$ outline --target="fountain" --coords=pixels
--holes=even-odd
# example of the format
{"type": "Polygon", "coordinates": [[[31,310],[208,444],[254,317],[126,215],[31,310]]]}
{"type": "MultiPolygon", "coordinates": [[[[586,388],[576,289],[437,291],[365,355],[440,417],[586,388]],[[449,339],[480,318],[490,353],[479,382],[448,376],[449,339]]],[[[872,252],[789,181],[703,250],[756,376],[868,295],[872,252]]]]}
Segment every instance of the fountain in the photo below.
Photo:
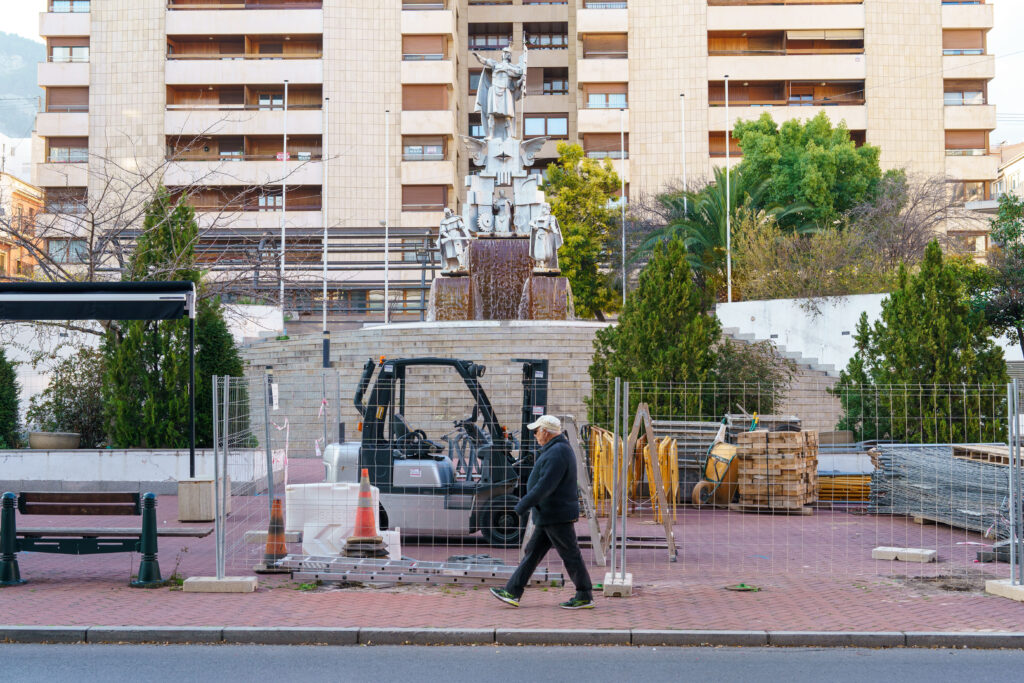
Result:
{"type": "Polygon", "coordinates": [[[468,177],[466,197],[461,216],[447,209],[440,226],[439,243],[443,264],[441,275],[432,282],[428,315],[429,321],[510,320],[567,320],[573,318],[572,295],[567,279],[560,276],[556,250],[563,243],[558,223],[538,186],[538,175],[527,172],[547,136],[523,141],[515,137],[515,102],[521,98],[525,81],[527,53],[525,46],[518,64],[512,63],[510,48],[504,48],[500,62],[473,54],[484,66],[477,93],[475,112],[479,110],[485,130],[484,139],[463,138],[474,164],[482,170],[468,177]]]}

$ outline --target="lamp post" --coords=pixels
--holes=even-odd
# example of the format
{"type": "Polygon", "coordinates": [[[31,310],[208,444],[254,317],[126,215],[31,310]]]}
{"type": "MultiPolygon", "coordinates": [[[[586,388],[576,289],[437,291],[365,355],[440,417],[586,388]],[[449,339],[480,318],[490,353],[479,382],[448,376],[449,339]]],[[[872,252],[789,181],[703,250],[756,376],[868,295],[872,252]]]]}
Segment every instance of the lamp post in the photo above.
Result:
{"type": "Polygon", "coordinates": [[[384,219],[384,297],[383,308],[385,325],[389,324],[390,320],[389,309],[389,273],[390,251],[389,247],[390,239],[389,221],[390,199],[390,142],[389,119],[389,110],[385,110],[384,115],[385,150],[385,196],[384,219]]]}
{"type": "Polygon", "coordinates": [[[685,94],[681,92],[680,97],[681,125],[681,149],[683,189],[684,193],[683,197],[684,201],[684,215],[688,214],[688,199],[686,193],[688,189],[686,155],[686,145],[685,136],[686,132],[685,99],[685,94]]]}
{"type": "Polygon", "coordinates": [[[727,73],[724,77],[725,91],[725,117],[726,129],[725,136],[726,158],[726,255],[727,277],[727,302],[732,303],[732,279],[731,256],[731,169],[730,165],[731,131],[731,125],[729,115],[729,76],[727,73]]]}
{"type": "MultiPolygon", "coordinates": [[[[621,220],[621,246],[622,252],[621,256],[622,278],[622,304],[624,309],[626,301],[626,240],[625,236],[626,222],[626,200],[625,179],[624,172],[620,176],[620,198],[621,220]]],[[[625,160],[624,128],[625,126],[625,118],[626,108],[620,108],[620,161],[625,160]]]]}
{"type": "Polygon", "coordinates": [[[285,273],[286,265],[285,260],[286,238],[286,183],[288,172],[287,131],[288,95],[288,80],[284,79],[283,111],[283,141],[281,158],[282,162],[281,197],[281,210],[280,229],[281,233],[280,244],[280,271],[279,294],[282,317],[282,335],[287,336],[285,317],[285,273]]]}
{"type": "MultiPolygon", "coordinates": [[[[329,97],[324,99],[323,116],[323,141],[321,157],[322,176],[321,217],[323,225],[322,250],[322,320],[323,342],[323,364],[325,368],[329,367],[329,352],[330,338],[327,323],[327,288],[328,266],[328,230],[327,213],[324,209],[323,193],[328,187],[328,181],[329,97]]],[[[325,436],[325,448],[327,442],[325,436]]]]}

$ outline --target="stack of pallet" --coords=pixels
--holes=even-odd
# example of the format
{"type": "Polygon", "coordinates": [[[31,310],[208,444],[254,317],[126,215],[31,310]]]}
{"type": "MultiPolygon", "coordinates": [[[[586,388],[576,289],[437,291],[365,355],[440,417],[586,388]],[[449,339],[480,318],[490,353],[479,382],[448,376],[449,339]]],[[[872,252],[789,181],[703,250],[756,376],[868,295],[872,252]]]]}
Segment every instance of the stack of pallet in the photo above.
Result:
{"type": "Polygon", "coordinates": [[[813,430],[794,432],[771,432],[760,430],[737,435],[739,510],[799,510],[817,500],[818,486],[817,466],[818,438],[817,432],[813,430]]]}

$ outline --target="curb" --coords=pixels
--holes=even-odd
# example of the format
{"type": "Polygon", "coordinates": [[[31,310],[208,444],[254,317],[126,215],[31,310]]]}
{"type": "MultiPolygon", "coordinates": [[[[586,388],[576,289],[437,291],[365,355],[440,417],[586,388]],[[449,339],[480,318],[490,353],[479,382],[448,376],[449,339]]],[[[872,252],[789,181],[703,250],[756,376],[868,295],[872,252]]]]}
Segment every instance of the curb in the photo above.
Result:
{"type": "Polygon", "coordinates": [[[903,647],[985,649],[1024,649],[1024,632],[906,632],[678,630],[616,629],[571,630],[561,629],[390,628],[328,627],[284,627],[64,626],[0,626],[0,643],[128,643],[183,644],[188,643],[282,645],[411,645],[512,646],[535,645],[633,646],[826,647],[888,648],[903,647]]]}

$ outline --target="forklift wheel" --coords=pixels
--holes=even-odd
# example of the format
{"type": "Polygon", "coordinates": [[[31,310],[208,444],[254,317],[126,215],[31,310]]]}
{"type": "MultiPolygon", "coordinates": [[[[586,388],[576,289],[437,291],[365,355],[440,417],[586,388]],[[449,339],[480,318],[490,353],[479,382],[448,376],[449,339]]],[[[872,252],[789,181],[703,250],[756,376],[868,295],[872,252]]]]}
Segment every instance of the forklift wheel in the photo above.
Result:
{"type": "Polygon", "coordinates": [[[699,507],[700,506],[709,504],[715,484],[710,481],[700,481],[694,488],[692,494],[692,504],[699,507]]]}
{"type": "Polygon", "coordinates": [[[495,547],[516,547],[520,545],[523,531],[519,516],[514,509],[518,499],[509,495],[502,495],[494,498],[486,503],[482,513],[482,519],[481,531],[488,544],[495,547]]]}

